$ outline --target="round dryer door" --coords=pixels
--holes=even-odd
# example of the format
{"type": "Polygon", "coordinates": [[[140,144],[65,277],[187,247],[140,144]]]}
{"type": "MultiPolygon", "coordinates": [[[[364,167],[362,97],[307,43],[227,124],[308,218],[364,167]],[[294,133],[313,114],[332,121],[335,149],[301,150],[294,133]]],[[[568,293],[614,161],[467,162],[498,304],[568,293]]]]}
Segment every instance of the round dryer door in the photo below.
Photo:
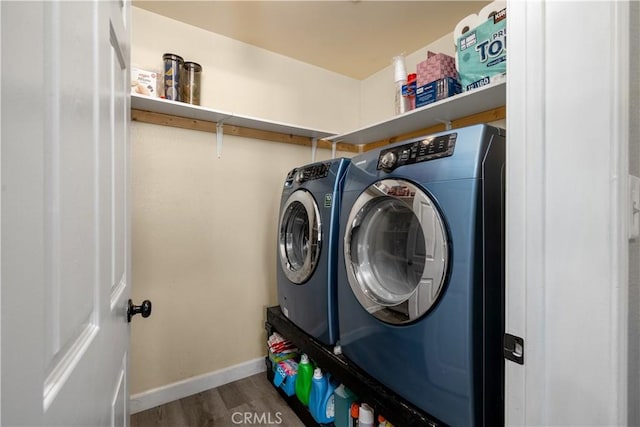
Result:
{"type": "Polygon", "coordinates": [[[302,284],[310,278],[316,268],[321,248],[321,225],[319,211],[316,203],[310,192],[302,189],[292,193],[283,206],[279,224],[279,257],[282,268],[287,278],[293,283],[302,284]]]}
{"type": "Polygon", "coordinates": [[[344,239],[345,261],[349,284],[358,301],[370,314],[387,323],[401,324],[413,321],[425,314],[437,301],[444,287],[448,261],[448,242],[444,223],[434,203],[426,193],[409,181],[385,179],[377,182],[365,190],[355,202],[349,215],[344,239]]]}

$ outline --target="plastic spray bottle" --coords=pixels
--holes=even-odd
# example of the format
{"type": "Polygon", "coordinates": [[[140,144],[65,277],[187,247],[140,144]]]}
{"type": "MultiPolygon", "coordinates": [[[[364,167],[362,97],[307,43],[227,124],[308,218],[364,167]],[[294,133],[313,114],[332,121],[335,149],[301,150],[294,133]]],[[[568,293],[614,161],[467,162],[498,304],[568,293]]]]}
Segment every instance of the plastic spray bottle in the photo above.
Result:
{"type": "Polygon", "coordinates": [[[298,365],[298,371],[295,383],[295,393],[299,400],[306,406],[308,407],[313,373],[313,368],[306,354],[302,354],[300,363],[298,365]]]}

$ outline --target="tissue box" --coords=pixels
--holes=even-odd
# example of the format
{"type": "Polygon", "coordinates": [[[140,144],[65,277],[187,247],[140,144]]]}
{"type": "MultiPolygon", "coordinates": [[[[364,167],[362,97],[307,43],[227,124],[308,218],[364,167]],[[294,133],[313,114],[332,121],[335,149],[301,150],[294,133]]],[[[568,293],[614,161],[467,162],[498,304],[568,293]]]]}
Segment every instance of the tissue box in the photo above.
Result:
{"type": "Polygon", "coordinates": [[[505,8],[475,28],[459,37],[457,43],[457,53],[459,77],[464,91],[471,90],[493,82],[499,78],[503,78],[506,71],[506,8],[505,8]]]}
{"type": "Polygon", "coordinates": [[[435,81],[422,86],[416,89],[416,108],[429,104],[454,95],[461,92],[461,87],[459,82],[455,79],[447,76],[446,78],[435,81]]]}
{"type": "Polygon", "coordinates": [[[292,360],[287,360],[276,363],[275,370],[273,381],[273,383],[276,387],[280,387],[284,391],[287,396],[292,396],[295,392],[295,382],[297,375],[297,371],[298,363],[292,360]]]}
{"type": "Polygon", "coordinates": [[[429,51],[427,54],[427,59],[417,64],[416,75],[417,73],[417,86],[419,87],[434,81],[449,77],[457,80],[458,76],[455,64],[455,60],[453,57],[440,53],[436,54],[429,51]]]}
{"type": "Polygon", "coordinates": [[[132,67],[131,84],[131,93],[136,94],[154,97],[158,97],[157,87],[158,83],[158,75],[156,72],[148,71],[132,67]]]}

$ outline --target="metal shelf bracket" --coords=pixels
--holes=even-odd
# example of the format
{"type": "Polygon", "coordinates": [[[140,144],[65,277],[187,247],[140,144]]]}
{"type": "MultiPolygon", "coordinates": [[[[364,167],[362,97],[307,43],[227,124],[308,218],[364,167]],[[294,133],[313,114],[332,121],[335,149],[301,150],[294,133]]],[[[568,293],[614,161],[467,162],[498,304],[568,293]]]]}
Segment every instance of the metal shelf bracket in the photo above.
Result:
{"type": "Polygon", "coordinates": [[[436,119],[437,122],[445,124],[445,129],[447,130],[451,130],[452,128],[452,122],[449,120],[444,120],[436,119]]]}
{"type": "Polygon", "coordinates": [[[233,115],[229,115],[229,116],[223,118],[217,122],[216,123],[216,142],[217,158],[221,160],[221,154],[223,142],[224,130],[224,122],[230,118],[234,116],[233,115]]]}
{"type": "Polygon", "coordinates": [[[311,161],[312,163],[315,162],[317,150],[317,139],[318,138],[314,137],[311,142],[311,161]]]}

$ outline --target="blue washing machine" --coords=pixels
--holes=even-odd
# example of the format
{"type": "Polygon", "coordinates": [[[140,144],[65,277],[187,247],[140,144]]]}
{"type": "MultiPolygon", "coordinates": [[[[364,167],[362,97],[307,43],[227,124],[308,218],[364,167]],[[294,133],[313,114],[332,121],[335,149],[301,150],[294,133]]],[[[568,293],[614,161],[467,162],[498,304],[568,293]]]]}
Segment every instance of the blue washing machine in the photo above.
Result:
{"type": "Polygon", "coordinates": [[[354,157],[346,175],[342,201],[340,259],[338,275],[339,331],[343,353],[354,363],[401,396],[444,423],[455,426],[503,426],[504,370],[502,340],[504,329],[504,186],[505,144],[504,131],[487,125],[479,125],[408,140],[354,157]]]}
{"type": "Polygon", "coordinates": [[[331,345],[336,343],[338,331],[336,286],[338,242],[341,189],[349,160],[344,158],[310,164],[291,170],[285,179],[281,202],[278,228],[277,267],[278,297],[280,306],[285,316],[304,331],[324,344],[331,345]]]}

